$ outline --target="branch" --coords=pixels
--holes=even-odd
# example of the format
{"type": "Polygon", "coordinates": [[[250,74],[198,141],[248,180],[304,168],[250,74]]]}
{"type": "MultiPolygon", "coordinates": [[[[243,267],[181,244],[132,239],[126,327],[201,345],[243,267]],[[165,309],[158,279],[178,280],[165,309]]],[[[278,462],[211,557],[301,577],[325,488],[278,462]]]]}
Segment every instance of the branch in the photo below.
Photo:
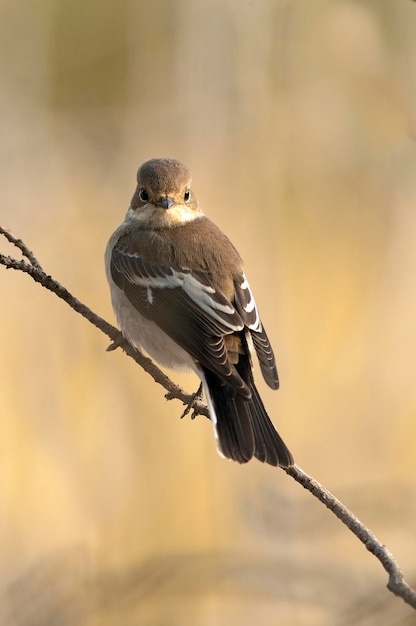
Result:
{"type": "Polygon", "coordinates": [[[29,262],[22,259],[16,259],[6,255],[0,254],[0,265],[4,265],[8,269],[15,269],[28,274],[34,280],[66,302],[69,306],[98,328],[114,342],[109,346],[108,350],[113,350],[119,347],[131,358],[147,372],[151,375],[155,382],[163,386],[167,390],[166,399],[179,399],[187,408],[185,414],[192,408],[192,417],[199,415],[209,416],[207,405],[195,398],[195,394],[189,394],[171,380],[149,359],[127,341],[119,330],[104,320],[76,298],[63,286],[44,271],[36,257],[22,241],[0,226],[0,232],[7,240],[18,248],[29,262]]]}
{"type": "Polygon", "coordinates": [[[416,609],[416,591],[405,582],[403,575],[397,563],[392,555],[388,550],[363,523],[332,494],[322,485],[317,481],[305,473],[302,469],[297,466],[286,468],[283,470],[300,484],[329,509],[342,523],[348,527],[351,531],[380,562],[389,575],[389,579],[387,587],[391,592],[400,597],[408,604],[416,609]]]}
{"type": "MultiPolygon", "coordinates": [[[[33,253],[29,249],[22,240],[18,239],[4,228],[0,227],[0,233],[13,245],[21,251],[24,259],[16,259],[12,257],[0,254],[0,265],[26,273],[43,286],[54,293],[109,337],[113,342],[107,350],[112,350],[119,347],[148,373],[152,376],[155,382],[163,386],[167,392],[164,396],[169,400],[174,398],[179,400],[187,407],[182,415],[186,415],[192,407],[192,417],[199,415],[209,416],[207,405],[199,400],[199,394],[188,394],[179,386],[172,381],[148,358],[135,348],[125,339],[120,331],[97,315],[77,299],[64,287],[45,272],[33,253]]],[[[416,609],[416,591],[407,584],[397,563],[387,548],[378,541],[374,534],[361,523],[355,515],[324,487],[297,466],[283,469],[289,475],[326,506],[365,546],[380,562],[389,575],[387,587],[391,592],[400,597],[408,604],[416,609]]]]}

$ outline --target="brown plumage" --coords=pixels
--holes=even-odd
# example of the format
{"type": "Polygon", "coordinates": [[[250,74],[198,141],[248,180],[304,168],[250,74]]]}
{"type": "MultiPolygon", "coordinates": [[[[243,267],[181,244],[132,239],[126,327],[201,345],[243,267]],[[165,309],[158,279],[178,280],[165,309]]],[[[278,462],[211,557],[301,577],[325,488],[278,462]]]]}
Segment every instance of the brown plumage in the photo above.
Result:
{"type": "Polygon", "coordinates": [[[293,464],[293,458],[269,419],[254,383],[250,353],[256,352],[266,383],[275,390],[279,386],[274,356],[266,333],[261,323],[251,291],[244,275],[240,256],[228,238],[202,212],[190,188],[191,178],[187,167],[173,159],[154,159],[142,165],[138,172],[138,184],[124,222],[111,237],[106,252],[107,275],[111,288],[113,304],[121,329],[128,339],[139,348],[143,348],[158,362],[169,367],[192,368],[202,380],[219,449],[224,456],[242,463],[255,456],[261,461],[285,467],[293,464]]]}

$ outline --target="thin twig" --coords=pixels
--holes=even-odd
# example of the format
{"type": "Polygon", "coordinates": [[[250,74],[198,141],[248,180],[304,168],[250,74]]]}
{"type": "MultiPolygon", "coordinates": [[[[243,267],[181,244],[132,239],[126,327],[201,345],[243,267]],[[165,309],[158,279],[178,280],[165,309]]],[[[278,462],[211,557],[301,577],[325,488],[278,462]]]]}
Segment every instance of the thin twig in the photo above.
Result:
{"type": "MultiPolygon", "coordinates": [[[[39,283],[62,299],[70,306],[98,328],[112,340],[109,350],[120,348],[139,365],[152,376],[155,381],[166,389],[166,399],[178,399],[193,410],[193,417],[199,414],[209,417],[208,408],[200,399],[199,394],[188,394],[179,386],[174,383],[148,358],[135,348],[125,339],[120,331],[97,315],[77,299],[65,288],[44,271],[34,255],[28,248],[23,241],[15,237],[8,231],[0,227],[0,232],[7,240],[18,248],[29,263],[23,260],[0,254],[0,264],[9,269],[15,269],[26,273],[39,283]]],[[[391,592],[400,597],[408,604],[416,609],[416,591],[407,584],[397,563],[385,546],[381,544],[372,532],[362,524],[358,518],[324,487],[297,466],[283,469],[289,475],[325,505],[335,516],[339,518],[379,561],[389,575],[387,587],[391,592]]]]}
{"type": "Polygon", "coordinates": [[[397,563],[392,555],[389,551],[375,536],[356,516],[320,483],[308,475],[299,467],[296,465],[283,470],[319,500],[345,525],[349,528],[352,532],[381,563],[389,575],[389,579],[387,588],[402,599],[411,606],[416,609],[416,591],[409,586],[405,581],[402,573],[397,563]]]}
{"type": "Polygon", "coordinates": [[[43,270],[40,264],[33,253],[26,245],[22,240],[17,238],[8,230],[0,226],[0,233],[11,243],[21,251],[23,256],[27,258],[32,266],[42,271],[43,270]]]}

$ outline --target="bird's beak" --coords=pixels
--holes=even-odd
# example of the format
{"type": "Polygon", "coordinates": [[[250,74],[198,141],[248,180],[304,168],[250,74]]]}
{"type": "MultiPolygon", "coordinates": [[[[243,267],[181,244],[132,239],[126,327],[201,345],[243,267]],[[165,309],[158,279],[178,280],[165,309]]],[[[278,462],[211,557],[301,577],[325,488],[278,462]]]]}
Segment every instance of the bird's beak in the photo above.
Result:
{"type": "Polygon", "coordinates": [[[166,209],[168,209],[172,207],[175,203],[173,199],[169,197],[163,196],[156,202],[156,206],[166,209]]]}

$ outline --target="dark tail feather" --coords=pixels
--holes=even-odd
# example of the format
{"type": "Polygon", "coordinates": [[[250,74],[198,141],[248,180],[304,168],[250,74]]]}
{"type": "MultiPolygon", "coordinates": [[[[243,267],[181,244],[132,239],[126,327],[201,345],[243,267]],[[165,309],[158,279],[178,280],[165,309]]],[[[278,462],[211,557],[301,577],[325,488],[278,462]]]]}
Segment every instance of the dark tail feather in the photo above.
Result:
{"type": "Polygon", "coordinates": [[[210,410],[210,416],[213,423],[219,449],[222,455],[240,463],[245,463],[253,457],[255,448],[254,435],[247,406],[249,401],[245,400],[231,387],[223,382],[212,372],[204,370],[205,383],[204,388],[210,410]]]}
{"type": "MultiPolygon", "coordinates": [[[[294,464],[292,456],[270,420],[255,386],[248,358],[240,358],[240,362],[236,366],[241,376],[249,387],[253,398],[247,399],[240,395],[231,387],[222,382],[217,376],[208,370],[204,369],[205,387],[208,402],[216,417],[215,429],[221,454],[240,463],[246,463],[254,456],[261,461],[276,466],[287,467],[294,464]]],[[[210,418],[215,422],[214,415],[210,418]]]]}
{"type": "Polygon", "coordinates": [[[255,441],[255,450],[254,455],[261,461],[275,466],[288,467],[294,465],[294,460],[289,450],[276,430],[267,413],[253,381],[249,388],[252,392],[251,411],[251,415],[255,441]]]}

